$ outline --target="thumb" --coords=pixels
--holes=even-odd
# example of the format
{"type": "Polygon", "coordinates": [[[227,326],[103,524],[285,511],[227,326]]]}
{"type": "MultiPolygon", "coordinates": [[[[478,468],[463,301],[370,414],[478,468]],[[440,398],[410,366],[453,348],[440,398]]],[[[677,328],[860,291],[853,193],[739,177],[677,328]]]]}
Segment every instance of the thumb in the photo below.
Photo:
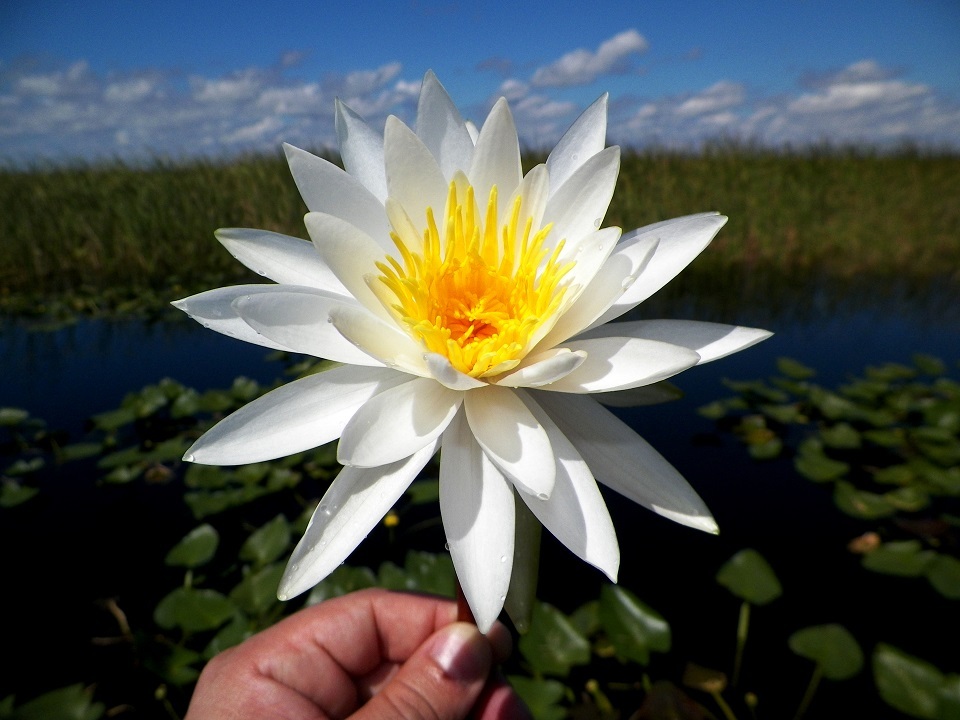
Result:
{"type": "Polygon", "coordinates": [[[472,624],[457,622],[442,628],[425,641],[383,688],[368,701],[353,717],[358,720],[389,717],[401,717],[410,720],[461,720],[467,717],[484,688],[492,666],[492,649],[487,639],[472,624]]]}

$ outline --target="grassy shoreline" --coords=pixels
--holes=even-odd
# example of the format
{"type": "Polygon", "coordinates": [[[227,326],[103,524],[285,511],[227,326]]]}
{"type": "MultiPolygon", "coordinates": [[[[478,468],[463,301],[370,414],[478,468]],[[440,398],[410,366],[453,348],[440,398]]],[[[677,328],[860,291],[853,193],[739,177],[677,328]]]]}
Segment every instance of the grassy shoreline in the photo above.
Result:
{"type": "MultiPolygon", "coordinates": [[[[690,289],[716,285],[720,278],[733,278],[735,285],[756,274],[774,278],[846,282],[859,278],[915,283],[960,276],[960,156],[905,152],[891,155],[835,150],[788,153],[739,147],[717,147],[695,154],[659,151],[625,154],[614,200],[603,224],[632,228],[670,217],[706,210],[719,210],[731,218],[709,249],[685,274],[690,289]]],[[[0,169],[0,202],[7,211],[0,220],[0,313],[14,315],[159,309],[175,297],[220,284],[249,281],[255,278],[217,245],[212,231],[225,226],[257,227],[305,237],[302,219],[305,209],[281,156],[244,158],[224,164],[206,161],[135,168],[120,163],[25,172],[0,169]]]]}

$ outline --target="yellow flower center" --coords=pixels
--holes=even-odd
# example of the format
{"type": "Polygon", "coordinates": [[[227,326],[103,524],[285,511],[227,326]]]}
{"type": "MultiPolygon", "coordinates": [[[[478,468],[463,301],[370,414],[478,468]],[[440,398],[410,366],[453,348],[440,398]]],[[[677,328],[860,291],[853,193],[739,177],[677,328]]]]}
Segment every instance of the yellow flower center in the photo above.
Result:
{"type": "Polygon", "coordinates": [[[476,378],[491,377],[514,368],[538,338],[536,331],[554,316],[560,305],[566,288],[559,283],[574,263],[558,263],[563,240],[550,249],[544,245],[552,225],[535,230],[529,217],[520,228],[521,197],[516,199],[502,225],[497,212],[497,187],[492,187],[484,216],[480,214],[471,185],[459,188],[451,181],[443,225],[438,228],[432,208],[426,210],[426,225],[420,247],[409,247],[396,230],[390,234],[400,253],[400,261],[392,257],[377,265],[383,282],[397,301],[390,306],[397,319],[428,351],[444,355],[457,370],[476,378]]]}

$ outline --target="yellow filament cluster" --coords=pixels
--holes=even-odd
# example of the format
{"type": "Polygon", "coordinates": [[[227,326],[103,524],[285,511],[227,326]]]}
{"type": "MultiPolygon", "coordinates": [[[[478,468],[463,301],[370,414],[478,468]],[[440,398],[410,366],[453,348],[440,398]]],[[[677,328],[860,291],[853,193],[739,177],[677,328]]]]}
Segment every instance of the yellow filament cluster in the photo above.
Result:
{"type": "Polygon", "coordinates": [[[432,209],[428,207],[421,247],[409,247],[396,231],[390,234],[401,256],[377,264],[383,282],[397,301],[390,306],[398,319],[428,351],[445,355],[456,369],[475,378],[489,377],[511,370],[526,355],[537,330],[558,311],[565,289],[559,282],[574,263],[559,264],[558,258],[563,242],[557,243],[551,251],[545,244],[551,225],[535,230],[529,217],[520,229],[521,198],[516,198],[502,227],[497,212],[497,187],[492,187],[484,216],[480,214],[471,185],[459,188],[451,181],[442,228],[437,225],[432,209]]]}

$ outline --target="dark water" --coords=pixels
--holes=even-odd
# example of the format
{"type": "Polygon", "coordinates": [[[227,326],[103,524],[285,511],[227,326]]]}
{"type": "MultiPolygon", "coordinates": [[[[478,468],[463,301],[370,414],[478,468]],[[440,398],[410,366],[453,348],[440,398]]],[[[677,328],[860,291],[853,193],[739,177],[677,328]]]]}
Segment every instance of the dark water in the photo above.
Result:
{"type": "MultiPolygon", "coordinates": [[[[955,607],[917,580],[882,577],[863,571],[845,548],[847,541],[871,527],[840,515],[826,490],[797,476],[789,462],[755,463],[733,439],[715,434],[713,423],[696,415],[698,406],[728,394],[720,380],[761,378],[775,372],[775,358],[788,355],[817,369],[819,383],[832,387],[870,363],[909,362],[915,352],[939,356],[953,366],[960,357],[960,321],[954,305],[928,293],[922,298],[899,296],[862,305],[815,297],[793,307],[756,304],[730,312],[680,303],[681,311],[662,314],[756,325],[776,331],[773,338],[742,353],[684,373],[673,381],[687,393],[679,402],[626,412],[623,416],[690,480],[711,507],[722,529],[719,538],[683,528],[607,493],[622,549],[621,582],[673,622],[675,657],[730,670],[739,602],[715,584],[712,577],[724,560],[742,547],[758,547],[782,577],[785,599],[755,610],[745,664],[745,689],[777,688],[792,713],[812,668],[785,650],[788,633],[809,625],[840,621],[855,633],[868,655],[876,641],[888,642],[939,663],[943,670],[958,670],[941,640],[945,618],[955,617],[955,607]]],[[[89,646],[91,635],[111,635],[113,622],[94,600],[112,594],[142,600],[149,598],[149,581],[167,549],[190,525],[178,498],[135,484],[90,498],[90,484],[78,478],[75,486],[61,479],[56,496],[13,511],[14,522],[0,528],[4,559],[4,621],[24,624],[9,646],[35,650],[37,632],[59,644],[56,655],[74,666],[45,666],[64,683],[97,679],[78,670],[70,643],[82,646],[81,660],[119,651],[89,646]]],[[[52,332],[34,332],[19,324],[0,327],[0,406],[22,407],[78,440],[89,415],[117,407],[126,393],[167,376],[194,388],[227,387],[238,374],[270,383],[283,369],[264,349],[226,338],[188,322],[162,323],[84,321],[52,332]]],[[[539,597],[568,611],[597,594],[600,576],[545,536],[539,597]]],[[[857,681],[871,717],[886,716],[874,699],[868,668],[857,681]]],[[[11,691],[26,683],[48,688],[29,666],[9,677],[11,691]]],[[[373,543],[359,549],[355,562],[378,563],[373,543]]],[[[818,701],[828,705],[833,688],[826,682],[818,701]]],[[[678,678],[682,668],[664,665],[662,674],[678,678]]]]}

